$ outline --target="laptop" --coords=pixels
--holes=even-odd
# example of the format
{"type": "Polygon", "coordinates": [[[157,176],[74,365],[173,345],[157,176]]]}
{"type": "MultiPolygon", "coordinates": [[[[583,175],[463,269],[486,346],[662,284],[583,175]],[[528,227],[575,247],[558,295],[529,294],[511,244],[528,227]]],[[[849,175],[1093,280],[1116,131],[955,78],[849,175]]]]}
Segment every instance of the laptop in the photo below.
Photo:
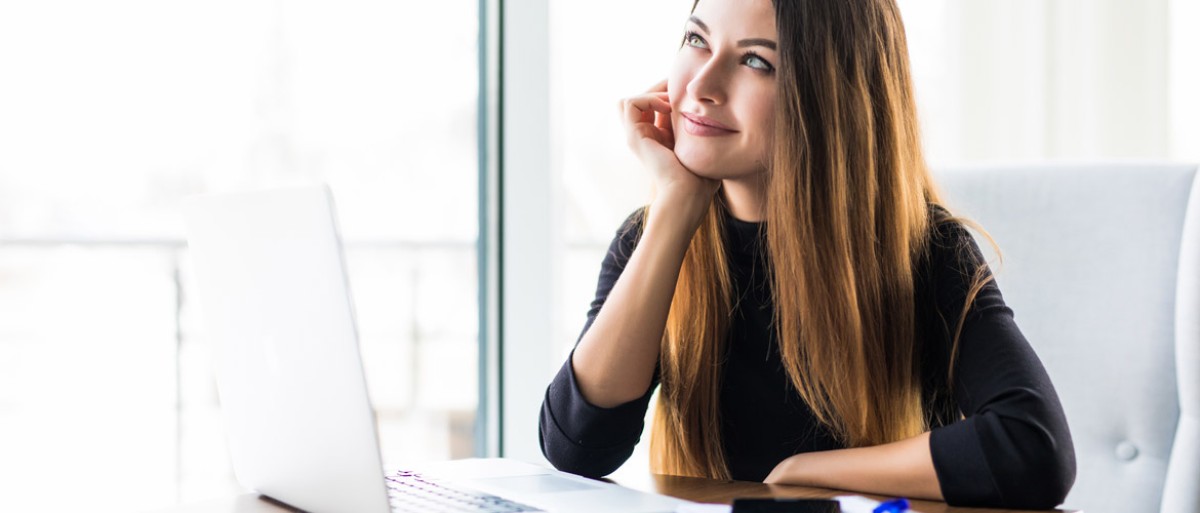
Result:
{"type": "Polygon", "coordinates": [[[233,468],[239,483],[284,504],[314,513],[420,511],[671,512],[688,501],[646,493],[511,459],[479,458],[429,463],[386,474],[381,461],[373,409],[368,396],[332,195],[326,185],[251,192],[194,196],[185,199],[184,214],[203,325],[214,350],[214,364],[233,468]]]}

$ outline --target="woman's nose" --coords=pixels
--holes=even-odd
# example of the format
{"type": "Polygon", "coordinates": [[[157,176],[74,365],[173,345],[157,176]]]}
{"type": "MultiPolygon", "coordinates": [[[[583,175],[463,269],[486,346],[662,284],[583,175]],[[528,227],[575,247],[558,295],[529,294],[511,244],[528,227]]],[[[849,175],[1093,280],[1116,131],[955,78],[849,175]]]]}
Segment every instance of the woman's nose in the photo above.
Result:
{"type": "Polygon", "coordinates": [[[703,65],[692,78],[687,86],[687,91],[697,102],[715,105],[724,105],[726,98],[724,79],[721,64],[717,58],[711,58],[703,65]]]}

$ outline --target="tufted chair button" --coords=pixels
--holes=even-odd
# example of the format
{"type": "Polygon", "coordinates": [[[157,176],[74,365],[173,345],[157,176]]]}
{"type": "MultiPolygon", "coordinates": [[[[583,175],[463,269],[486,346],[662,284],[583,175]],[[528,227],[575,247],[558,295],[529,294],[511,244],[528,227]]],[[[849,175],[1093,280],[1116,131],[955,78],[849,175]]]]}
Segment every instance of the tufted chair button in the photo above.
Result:
{"type": "Polygon", "coordinates": [[[1118,459],[1125,461],[1131,461],[1138,456],[1138,448],[1132,443],[1128,441],[1122,441],[1116,445],[1116,455],[1118,459]]]}

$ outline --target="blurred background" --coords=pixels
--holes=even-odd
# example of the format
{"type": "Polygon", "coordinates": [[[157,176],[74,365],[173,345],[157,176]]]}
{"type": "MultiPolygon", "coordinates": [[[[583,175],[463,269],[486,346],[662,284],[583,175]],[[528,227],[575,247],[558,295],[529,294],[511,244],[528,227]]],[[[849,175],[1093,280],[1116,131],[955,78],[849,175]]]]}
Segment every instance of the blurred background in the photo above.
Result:
{"type": "MultiPolygon", "coordinates": [[[[546,21],[548,120],[550,180],[556,221],[544,244],[554,255],[548,360],[556,363],[528,379],[543,389],[580,334],[605,249],[625,215],[649,200],[649,182],[627,148],[613,104],[667,76],[692,0],[615,0],[604,2],[464,0],[413,3],[370,0],[334,2],[263,0],[188,2],[51,0],[34,2],[0,1],[0,484],[0,511],[60,511],[47,497],[83,499],[97,511],[143,511],[240,493],[230,469],[206,342],[195,305],[178,201],[185,195],[325,181],[336,195],[364,356],[385,462],[496,455],[501,449],[480,443],[480,377],[489,360],[480,356],[480,178],[490,151],[480,135],[481,119],[499,115],[480,95],[496,71],[482,64],[481,15],[506,3],[541,13],[546,21]]],[[[1045,161],[1200,161],[1200,3],[1193,0],[901,0],[928,158],[934,167],[1045,161]]],[[[619,473],[646,473],[645,443],[619,473]]],[[[533,460],[541,456],[516,446],[509,455],[533,460]]],[[[528,431],[535,418],[504,429],[528,431]]]]}

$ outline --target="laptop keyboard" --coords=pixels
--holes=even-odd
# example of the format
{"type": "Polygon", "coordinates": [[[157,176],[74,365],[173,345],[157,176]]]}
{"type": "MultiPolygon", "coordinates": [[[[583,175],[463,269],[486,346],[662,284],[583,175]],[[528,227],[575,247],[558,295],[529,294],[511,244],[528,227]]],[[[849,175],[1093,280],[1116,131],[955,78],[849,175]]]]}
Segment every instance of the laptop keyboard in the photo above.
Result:
{"type": "Polygon", "coordinates": [[[510,513],[542,511],[536,508],[504,499],[497,496],[459,487],[434,479],[426,478],[417,473],[406,471],[400,471],[389,475],[386,479],[392,511],[396,513],[510,513]]]}

